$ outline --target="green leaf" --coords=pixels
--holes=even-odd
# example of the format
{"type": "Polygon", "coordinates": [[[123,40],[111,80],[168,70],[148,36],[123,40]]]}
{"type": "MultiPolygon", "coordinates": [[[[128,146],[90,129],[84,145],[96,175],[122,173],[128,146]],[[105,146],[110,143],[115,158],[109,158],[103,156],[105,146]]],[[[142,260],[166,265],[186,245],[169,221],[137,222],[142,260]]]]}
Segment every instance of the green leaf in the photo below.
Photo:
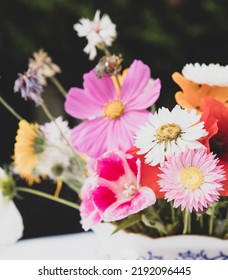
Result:
{"type": "Polygon", "coordinates": [[[142,215],[142,217],[141,218],[143,223],[147,226],[151,228],[153,228],[157,230],[159,230],[157,231],[161,234],[167,234],[167,232],[163,224],[160,222],[156,220],[150,220],[146,215],[142,215]]]}
{"type": "Polygon", "coordinates": [[[122,221],[113,232],[112,234],[114,234],[121,230],[122,230],[135,224],[141,221],[141,215],[139,214],[134,214],[136,215],[132,215],[122,221]]]}

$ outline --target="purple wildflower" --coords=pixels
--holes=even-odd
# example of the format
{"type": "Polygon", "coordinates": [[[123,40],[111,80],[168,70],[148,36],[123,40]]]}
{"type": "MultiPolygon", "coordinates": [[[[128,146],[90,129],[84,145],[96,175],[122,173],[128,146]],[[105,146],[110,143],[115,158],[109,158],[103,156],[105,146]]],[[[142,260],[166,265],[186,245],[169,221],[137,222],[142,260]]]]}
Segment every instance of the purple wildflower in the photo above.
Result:
{"type": "Polygon", "coordinates": [[[41,104],[42,100],[41,95],[43,91],[43,88],[41,84],[38,76],[35,69],[33,68],[29,68],[26,73],[22,74],[18,73],[19,78],[15,81],[14,88],[14,92],[21,92],[21,96],[26,100],[29,99],[34,101],[37,107],[38,106],[41,104]]]}

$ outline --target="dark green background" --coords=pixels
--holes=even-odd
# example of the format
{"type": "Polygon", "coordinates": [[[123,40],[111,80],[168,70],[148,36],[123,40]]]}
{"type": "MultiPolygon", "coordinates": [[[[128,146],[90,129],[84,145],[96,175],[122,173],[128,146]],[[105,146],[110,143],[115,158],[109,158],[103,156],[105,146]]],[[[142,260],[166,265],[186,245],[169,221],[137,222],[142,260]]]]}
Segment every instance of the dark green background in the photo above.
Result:
{"type": "MultiPolygon", "coordinates": [[[[125,67],[129,66],[133,59],[140,59],[150,66],[153,78],[160,77],[162,84],[161,97],[157,103],[158,107],[165,106],[171,108],[175,105],[174,94],[178,88],[170,77],[175,70],[180,72],[185,63],[219,63],[226,66],[228,59],[228,0],[220,0],[113,0],[109,1],[99,0],[32,0],[1,0],[0,5],[0,94],[23,116],[32,121],[35,117],[34,105],[29,102],[25,103],[18,94],[13,94],[13,86],[18,73],[26,71],[28,60],[32,53],[40,48],[44,48],[61,68],[63,73],[57,76],[66,89],[82,85],[82,75],[93,67],[96,61],[89,61],[87,55],[82,51],[86,43],[86,39],[78,38],[72,26],[82,17],[88,17],[92,19],[97,9],[101,9],[101,14],[107,13],[117,26],[118,38],[113,47],[112,52],[123,54],[125,67]]],[[[36,236],[76,231],[80,229],[80,225],[78,221],[78,214],[72,210],[38,198],[31,200],[31,196],[25,196],[24,201],[16,201],[23,215],[26,226],[25,238],[36,236]]],[[[12,154],[15,135],[18,121],[0,106],[0,123],[1,127],[0,144],[0,163],[9,162],[12,154]]],[[[63,195],[72,198],[74,194],[65,190],[63,195]]],[[[42,187],[53,191],[51,184],[42,187]]],[[[52,85],[47,88],[52,90],[52,85]]]]}

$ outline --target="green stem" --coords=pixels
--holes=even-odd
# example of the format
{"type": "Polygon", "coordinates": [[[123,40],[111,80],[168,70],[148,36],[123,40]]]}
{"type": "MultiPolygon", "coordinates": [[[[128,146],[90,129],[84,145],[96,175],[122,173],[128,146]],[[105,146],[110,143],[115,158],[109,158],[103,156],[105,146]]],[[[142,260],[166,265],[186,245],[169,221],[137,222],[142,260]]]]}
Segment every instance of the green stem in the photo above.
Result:
{"type": "MultiPolygon", "coordinates": [[[[104,42],[97,46],[99,49],[103,51],[106,56],[110,56],[111,54],[108,49],[105,43],[104,42]]],[[[100,36],[101,40],[104,40],[101,38],[100,36]]]]}
{"type": "Polygon", "coordinates": [[[170,202],[171,211],[171,215],[172,223],[176,222],[175,221],[175,213],[173,205],[173,202],[170,202]]]}
{"type": "Polygon", "coordinates": [[[50,121],[55,121],[55,119],[53,115],[51,114],[46,105],[44,102],[44,100],[41,104],[41,106],[45,114],[48,118],[50,121]]]}
{"type": "Polygon", "coordinates": [[[184,214],[184,223],[183,234],[187,234],[189,232],[190,220],[190,214],[188,210],[189,209],[185,209],[184,214]]]}
{"type": "Polygon", "coordinates": [[[212,205],[211,210],[211,214],[209,222],[209,235],[212,235],[213,233],[214,218],[215,211],[215,207],[216,206],[212,205]]]}
{"type": "Polygon", "coordinates": [[[19,120],[22,120],[22,117],[8,104],[0,95],[0,101],[5,108],[15,117],[19,120]]]}
{"type": "Polygon", "coordinates": [[[199,218],[200,226],[203,231],[204,225],[203,215],[201,214],[199,218]]]}
{"type": "Polygon", "coordinates": [[[24,192],[32,194],[48,199],[62,204],[67,206],[78,210],[79,209],[79,205],[77,204],[66,200],[58,197],[54,197],[54,196],[40,191],[29,188],[19,187],[17,187],[17,191],[22,192],[24,192]]]}
{"type": "Polygon", "coordinates": [[[55,77],[51,77],[50,79],[52,82],[63,96],[66,97],[67,92],[66,91],[61,84],[55,77]]]}

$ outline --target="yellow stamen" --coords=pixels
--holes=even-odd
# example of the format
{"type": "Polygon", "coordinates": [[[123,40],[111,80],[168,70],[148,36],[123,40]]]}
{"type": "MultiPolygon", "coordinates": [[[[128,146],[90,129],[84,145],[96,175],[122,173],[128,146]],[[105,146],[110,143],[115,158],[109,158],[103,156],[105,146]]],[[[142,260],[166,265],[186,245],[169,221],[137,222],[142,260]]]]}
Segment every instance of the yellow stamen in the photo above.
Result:
{"type": "Polygon", "coordinates": [[[104,114],[107,118],[112,119],[116,119],[120,117],[123,113],[124,111],[124,107],[123,103],[119,100],[111,100],[113,101],[109,101],[106,105],[105,103],[104,110],[104,114]]]}
{"type": "Polygon", "coordinates": [[[194,190],[200,188],[203,182],[203,175],[199,168],[195,167],[188,167],[184,169],[180,172],[180,181],[183,186],[188,189],[194,190]]]}
{"type": "Polygon", "coordinates": [[[169,123],[171,124],[166,124],[161,126],[157,129],[155,137],[160,142],[166,142],[170,141],[175,140],[179,137],[180,137],[181,133],[181,127],[178,125],[174,123],[169,123]]]}

